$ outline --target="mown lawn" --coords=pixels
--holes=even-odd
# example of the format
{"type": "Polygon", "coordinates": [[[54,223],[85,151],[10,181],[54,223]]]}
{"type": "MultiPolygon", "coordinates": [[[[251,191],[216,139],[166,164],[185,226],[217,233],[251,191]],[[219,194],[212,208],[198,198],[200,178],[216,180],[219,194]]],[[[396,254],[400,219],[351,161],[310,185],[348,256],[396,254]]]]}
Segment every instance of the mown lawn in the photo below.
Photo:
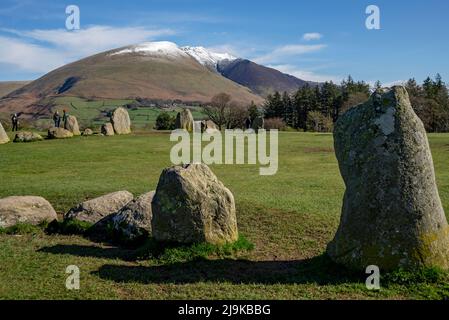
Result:
{"type": "MultiPolygon", "coordinates": [[[[366,275],[350,273],[330,262],[323,254],[337,227],[344,188],[333,150],[332,134],[281,133],[279,138],[279,172],[273,176],[259,176],[258,166],[240,165],[216,165],[211,168],[236,196],[239,232],[255,245],[254,250],[223,256],[212,255],[207,259],[177,259],[170,261],[156,259],[134,260],[132,250],[93,242],[80,236],[47,235],[42,232],[18,235],[0,235],[0,298],[13,299],[29,298],[98,299],[224,299],[434,299],[449,298],[449,277],[445,274],[434,277],[420,279],[402,275],[398,281],[381,281],[381,292],[368,291],[365,287],[366,275]],[[81,271],[81,288],[78,292],[65,289],[66,269],[67,265],[78,265],[81,271]]],[[[125,189],[137,195],[155,189],[161,170],[170,164],[169,154],[172,144],[168,134],[146,132],[128,136],[102,137],[80,137],[62,141],[46,141],[28,144],[9,144],[0,146],[0,197],[12,195],[39,195],[48,199],[60,215],[81,201],[110,192],[125,189]]],[[[440,194],[447,214],[449,210],[449,134],[430,135],[440,194]]]]}

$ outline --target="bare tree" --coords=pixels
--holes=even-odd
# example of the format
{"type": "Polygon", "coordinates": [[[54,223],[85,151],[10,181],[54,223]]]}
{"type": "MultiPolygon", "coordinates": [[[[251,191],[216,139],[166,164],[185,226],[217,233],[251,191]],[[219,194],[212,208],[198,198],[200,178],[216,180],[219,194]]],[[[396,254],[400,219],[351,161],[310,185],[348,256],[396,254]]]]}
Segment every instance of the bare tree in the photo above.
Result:
{"type": "Polygon", "coordinates": [[[213,97],[209,105],[203,107],[204,113],[219,127],[220,131],[225,124],[226,126],[226,121],[228,109],[231,102],[231,95],[224,93],[219,93],[213,97]]]}

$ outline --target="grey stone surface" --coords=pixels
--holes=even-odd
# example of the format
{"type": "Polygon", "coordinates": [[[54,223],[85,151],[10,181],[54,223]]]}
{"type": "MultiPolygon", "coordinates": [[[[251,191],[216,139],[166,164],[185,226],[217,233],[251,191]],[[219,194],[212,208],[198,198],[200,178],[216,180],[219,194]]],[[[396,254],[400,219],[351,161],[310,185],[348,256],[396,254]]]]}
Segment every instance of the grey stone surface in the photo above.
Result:
{"type": "Polygon", "coordinates": [[[51,139],[64,139],[73,137],[73,133],[71,131],[61,128],[53,127],[48,130],[48,138],[51,139]]]}
{"type": "Polygon", "coordinates": [[[10,140],[3,127],[1,123],[0,124],[0,144],[4,144],[9,142],[10,140]]]}
{"type": "Polygon", "coordinates": [[[230,243],[238,239],[237,223],[234,198],[231,192],[220,182],[206,164],[191,164],[182,166],[176,166],[164,169],[160,177],[156,192],[152,204],[153,217],[152,228],[154,238],[159,241],[168,241],[182,243],[197,243],[204,242],[216,244],[230,243]]]}
{"type": "Polygon", "coordinates": [[[131,132],[131,121],[128,112],[125,108],[121,107],[119,107],[113,111],[111,118],[111,122],[113,126],[115,133],[119,135],[132,133],[131,132]]]}
{"type": "Polygon", "coordinates": [[[48,201],[41,197],[33,196],[13,196],[1,199],[0,200],[0,227],[4,228],[13,226],[19,223],[24,223],[36,225],[45,221],[50,222],[57,219],[57,215],[51,204],[48,201]]]}
{"type": "Polygon", "coordinates": [[[81,131],[80,133],[78,122],[76,117],[71,115],[69,115],[65,124],[65,129],[71,132],[74,136],[78,136],[81,135],[81,131]]]}
{"type": "Polygon", "coordinates": [[[29,132],[23,131],[24,132],[19,132],[16,134],[14,140],[12,141],[16,143],[25,142],[34,142],[43,140],[43,138],[42,136],[38,134],[33,132],[29,132]]]}
{"type": "Polygon", "coordinates": [[[346,186],[339,228],[327,251],[330,257],[335,261],[353,269],[363,270],[369,265],[377,265],[383,270],[428,266],[449,267],[449,228],[441,203],[436,185],[432,158],[424,126],[412,109],[407,91],[404,87],[396,86],[386,93],[375,92],[367,102],[349,110],[337,120],[334,133],[335,150],[342,176],[346,186]]]}
{"type": "Polygon", "coordinates": [[[74,207],[67,212],[64,219],[74,219],[89,222],[94,224],[107,216],[117,213],[121,209],[133,200],[133,196],[130,192],[126,191],[119,191],[117,192],[111,193],[100,197],[83,202],[74,207]]]}
{"type": "Polygon", "coordinates": [[[114,134],[114,129],[112,124],[111,123],[107,123],[103,125],[102,125],[101,129],[101,133],[105,136],[113,136],[114,134]]]}
{"type": "Polygon", "coordinates": [[[175,124],[175,128],[178,129],[183,129],[192,132],[194,127],[194,120],[191,111],[188,109],[183,109],[182,111],[178,113],[176,119],[175,124]]]}

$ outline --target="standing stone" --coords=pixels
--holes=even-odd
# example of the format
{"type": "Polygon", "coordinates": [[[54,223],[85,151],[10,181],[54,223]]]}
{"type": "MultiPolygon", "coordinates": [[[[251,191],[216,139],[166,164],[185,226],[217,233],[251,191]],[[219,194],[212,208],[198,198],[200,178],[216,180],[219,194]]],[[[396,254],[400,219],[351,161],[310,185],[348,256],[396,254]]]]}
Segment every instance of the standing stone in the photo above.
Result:
{"type": "Polygon", "coordinates": [[[191,164],[182,166],[176,166],[164,169],[160,177],[156,192],[152,204],[153,217],[152,224],[153,235],[156,240],[181,243],[198,243],[205,242],[215,244],[231,243],[238,239],[237,223],[234,198],[231,192],[220,182],[206,164],[191,164]]]}
{"type": "Polygon", "coordinates": [[[51,204],[48,201],[41,197],[31,196],[13,196],[1,199],[0,200],[0,228],[6,228],[20,223],[24,223],[36,225],[45,221],[50,222],[57,219],[57,215],[51,204]]]}
{"type": "Polygon", "coordinates": [[[15,137],[13,141],[14,143],[29,142],[34,142],[43,140],[43,137],[40,135],[34,132],[18,132],[15,136],[15,137]]]}
{"type": "Polygon", "coordinates": [[[89,222],[93,224],[96,223],[107,216],[116,213],[131,201],[133,200],[133,196],[130,192],[126,191],[120,191],[112,193],[100,197],[83,202],[79,204],[75,207],[71,209],[65,215],[64,219],[74,219],[89,222]]]}
{"type": "Polygon", "coordinates": [[[48,130],[48,136],[47,134],[48,139],[64,139],[73,137],[73,133],[71,131],[58,127],[53,127],[48,130]]]}
{"type": "Polygon", "coordinates": [[[114,129],[112,124],[111,123],[107,123],[103,125],[102,125],[101,129],[101,133],[106,136],[113,136],[114,134],[114,129]]]}
{"type": "Polygon", "coordinates": [[[121,107],[119,107],[113,111],[111,118],[111,122],[113,126],[115,133],[119,135],[123,134],[127,134],[131,133],[131,123],[130,118],[128,112],[125,108],[121,107]]]}
{"type": "Polygon", "coordinates": [[[81,135],[79,128],[78,122],[76,117],[71,115],[69,115],[65,124],[65,129],[71,132],[74,136],[78,136],[81,135]]]}
{"type": "Polygon", "coordinates": [[[183,129],[188,131],[191,132],[193,131],[194,123],[193,117],[191,111],[188,109],[183,109],[182,111],[178,113],[176,118],[175,127],[177,129],[183,129]]]}
{"type": "Polygon", "coordinates": [[[4,144],[9,142],[10,140],[3,127],[1,123],[0,124],[0,144],[4,144]]]}
{"type": "Polygon", "coordinates": [[[142,195],[136,199],[131,201],[116,214],[112,218],[112,226],[113,230],[119,237],[122,241],[129,241],[129,242],[146,237],[152,236],[151,220],[152,222],[152,210],[151,205],[153,197],[156,192],[152,191],[142,195]]]}
{"type": "Polygon", "coordinates": [[[351,109],[339,118],[334,131],[335,149],[341,173],[346,186],[339,228],[332,242],[328,245],[327,252],[333,260],[352,269],[364,270],[368,265],[377,265],[382,270],[433,266],[449,268],[449,228],[441,203],[436,185],[432,158],[424,126],[412,109],[407,91],[404,87],[398,86],[385,93],[374,93],[368,102],[351,109]]]}
{"type": "Polygon", "coordinates": [[[219,129],[217,125],[211,120],[203,120],[202,125],[202,131],[208,133],[213,133],[219,131],[219,129]]]}

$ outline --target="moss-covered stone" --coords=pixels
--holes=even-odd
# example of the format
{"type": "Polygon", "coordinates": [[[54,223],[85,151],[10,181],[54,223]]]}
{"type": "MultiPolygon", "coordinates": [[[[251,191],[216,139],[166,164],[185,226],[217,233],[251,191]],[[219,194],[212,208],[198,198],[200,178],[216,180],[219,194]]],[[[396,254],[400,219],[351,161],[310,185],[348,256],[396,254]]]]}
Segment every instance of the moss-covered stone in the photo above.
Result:
{"type": "Polygon", "coordinates": [[[343,203],[340,225],[334,239],[328,246],[328,253],[333,260],[354,269],[364,269],[369,265],[373,264],[387,270],[401,268],[430,267],[449,268],[449,228],[442,207],[435,181],[433,163],[424,126],[412,109],[407,92],[404,87],[395,87],[387,92],[377,92],[365,103],[349,110],[337,122],[334,131],[335,151],[346,187],[343,203]]]}
{"type": "Polygon", "coordinates": [[[189,164],[191,165],[169,167],[162,172],[152,204],[153,217],[152,224],[153,235],[156,240],[183,243],[200,243],[204,242],[216,244],[232,243],[238,239],[237,225],[234,199],[232,194],[217,178],[205,164],[189,164]]]}

